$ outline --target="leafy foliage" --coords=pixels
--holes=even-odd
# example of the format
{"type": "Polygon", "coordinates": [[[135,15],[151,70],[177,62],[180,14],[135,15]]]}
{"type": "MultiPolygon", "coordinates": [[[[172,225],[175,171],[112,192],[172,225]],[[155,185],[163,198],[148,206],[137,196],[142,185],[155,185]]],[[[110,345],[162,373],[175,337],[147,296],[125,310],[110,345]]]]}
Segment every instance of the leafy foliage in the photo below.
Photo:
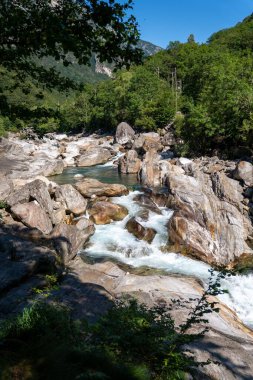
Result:
{"type": "MultiPolygon", "coordinates": [[[[84,321],[76,321],[72,319],[68,310],[58,305],[51,305],[39,302],[35,303],[14,319],[3,322],[0,327],[0,369],[5,379],[12,379],[16,371],[25,379],[31,378],[38,379],[90,379],[163,380],[185,379],[186,373],[193,373],[198,366],[206,365],[210,362],[197,363],[190,352],[185,349],[185,345],[201,338],[206,332],[208,328],[203,328],[196,333],[189,332],[193,328],[208,322],[205,315],[213,311],[218,312],[217,302],[213,301],[209,302],[209,296],[221,294],[220,282],[224,275],[221,273],[217,278],[212,274],[209,286],[200,298],[188,300],[194,306],[185,321],[178,328],[169,312],[175,308],[184,306],[181,301],[174,300],[170,310],[161,304],[152,308],[139,304],[134,300],[120,301],[95,323],[91,325],[84,321]]],[[[55,284],[55,278],[49,278],[50,287],[55,284]]]]}
{"type": "MultiPolygon", "coordinates": [[[[72,62],[74,66],[89,61],[94,65],[94,56],[91,51],[98,53],[101,49],[101,60],[107,59],[110,63],[117,55],[119,65],[130,63],[130,56],[133,61],[138,62],[138,49],[132,49],[138,38],[135,20],[131,17],[127,20],[126,14],[131,5],[131,0],[124,5],[120,5],[114,1],[104,2],[97,1],[74,2],[59,1],[54,8],[48,0],[40,1],[35,19],[41,12],[46,15],[45,24],[56,17],[55,30],[45,29],[40,20],[36,27],[45,33],[44,40],[35,42],[33,33],[26,28],[24,34],[28,40],[19,39],[14,47],[8,41],[16,37],[13,26],[20,15],[19,25],[28,21],[37,2],[26,1],[4,2],[0,7],[13,10],[5,26],[0,48],[3,52],[0,81],[0,136],[9,131],[20,130],[26,126],[32,127],[41,135],[52,131],[113,130],[120,121],[126,121],[140,131],[155,131],[173,121],[178,138],[184,143],[177,148],[179,153],[190,155],[207,154],[240,155],[240,149],[252,155],[253,137],[253,84],[252,15],[233,28],[214,34],[206,45],[196,43],[193,35],[189,36],[187,43],[171,42],[165,51],[160,51],[153,56],[146,58],[143,66],[132,66],[130,70],[123,69],[115,74],[113,79],[84,85],[81,72],[71,90],[66,88],[76,79],[70,74],[68,63],[72,62]],[[85,29],[72,46],[72,41],[81,23],[86,23],[85,12],[81,13],[80,21],[76,16],[81,7],[87,7],[87,18],[91,20],[99,19],[93,38],[83,49],[85,29]],[[18,58],[12,66],[8,66],[8,59],[14,51],[18,58]],[[59,32],[59,24],[64,14],[63,30],[59,32]],[[74,18],[74,24],[68,29],[70,16],[74,18]],[[119,36],[123,37],[124,44],[119,43],[119,36]],[[66,41],[62,39],[67,27],[66,41]],[[28,14],[24,12],[25,6],[29,9],[28,14]],[[117,32],[112,36],[114,28],[118,28],[117,32]],[[52,32],[52,40],[48,34],[52,32]]],[[[87,30],[88,36],[94,24],[91,23],[87,30]]],[[[0,25],[5,21],[0,16],[0,25]]],[[[33,19],[30,24],[35,27],[33,19]]]]}
{"type": "Polygon", "coordinates": [[[89,62],[92,52],[97,54],[102,61],[114,62],[120,66],[127,65],[133,60],[139,61],[142,52],[135,48],[139,36],[135,18],[131,15],[127,17],[127,11],[131,8],[132,0],[128,0],[123,4],[114,0],[106,1],[95,0],[73,1],[59,0],[52,2],[48,0],[18,0],[12,1],[8,0],[0,2],[0,26],[1,30],[0,47],[1,64],[5,66],[21,63],[32,55],[40,57],[51,56],[58,60],[62,59],[65,66],[70,63],[67,53],[72,52],[80,64],[89,62]]]}

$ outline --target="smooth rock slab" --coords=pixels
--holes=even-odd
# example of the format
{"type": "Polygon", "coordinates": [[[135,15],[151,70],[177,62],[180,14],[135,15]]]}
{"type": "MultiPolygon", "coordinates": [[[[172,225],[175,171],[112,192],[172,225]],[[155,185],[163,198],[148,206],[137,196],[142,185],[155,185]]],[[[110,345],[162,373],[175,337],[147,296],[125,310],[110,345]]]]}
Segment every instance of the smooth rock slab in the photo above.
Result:
{"type": "Polygon", "coordinates": [[[88,167],[106,163],[111,157],[111,153],[108,149],[97,147],[91,147],[77,159],[77,166],[80,167],[88,167]]]}
{"type": "Polygon", "coordinates": [[[111,197],[124,195],[128,194],[128,190],[124,185],[116,184],[111,184],[103,183],[95,179],[87,178],[84,179],[80,181],[78,181],[75,185],[75,187],[84,197],[89,198],[96,196],[100,197],[101,196],[111,197]]]}
{"type": "MultiPolygon", "coordinates": [[[[173,299],[179,299],[182,306],[173,306],[172,314],[177,326],[185,322],[194,304],[193,299],[201,297],[203,290],[198,281],[192,278],[169,275],[165,276],[157,275],[142,276],[124,272],[115,264],[108,262],[91,265],[84,263],[79,256],[71,264],[71,270],[66,282],[59,294],[64,303],[72,306],[78,318],[85,317],[92,321],[97,320],[98,302],[101,307],[100,311],[106,309],[111,306],[101,297],[114,298],[119,298],[123,296],[133,297],[140,302],[152,307],[160,303],[169,305],[173,299]]],[[[215,313],[205,315],[208,320],[208,324],[198,324],[192,332],[197,333],[206,327],[210,328],[203,339],[198,340],[187,347],[195,353],[199,361],[214,360],[211,364],[203,367],[199,367],[195,379],[202,380],[206,379],[219,380],[233,380],[252,379],[253,367],[252,357],[253,353],[253,333],[243,326],[234,313],[224,305],[218,304],[221,310],[219,314],[215,313]]]]}

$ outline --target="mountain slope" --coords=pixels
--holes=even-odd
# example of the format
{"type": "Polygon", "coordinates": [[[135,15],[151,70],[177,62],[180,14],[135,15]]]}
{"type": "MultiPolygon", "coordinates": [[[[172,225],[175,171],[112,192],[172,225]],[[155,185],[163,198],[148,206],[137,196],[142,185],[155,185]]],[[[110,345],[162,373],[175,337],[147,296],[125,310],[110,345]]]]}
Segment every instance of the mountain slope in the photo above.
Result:
{"type": "MultiPolygon", "coordinates": [[[[72,65],[65,67],[61,61],[56,61],[51,57],[46,57],[37,62],[42,65],[46,68],[50,68],[54,67],[61,75],[78,83],[95,83],[108,78],[112,76],[113,65],[108,63],[103,63],[99,62],[95,55],[93,54],[90,61],[90,65],[79,65],[75,57],[70,55],[72,65]]],[[[142,49],[145,57],[151,56],[163,49],[149,42],[140,40],[137,46],[142,49]]]]}
{"type": "Polygon", "coordinates": [[[225,46],[232,50],[242,50],[249,49],[253,51],[253,14],[252,14],[233,27],[219,31],[219,32],[215,33],[210,37],[208,41],[210,44],[214,44],[218,45],[225,46]]]}

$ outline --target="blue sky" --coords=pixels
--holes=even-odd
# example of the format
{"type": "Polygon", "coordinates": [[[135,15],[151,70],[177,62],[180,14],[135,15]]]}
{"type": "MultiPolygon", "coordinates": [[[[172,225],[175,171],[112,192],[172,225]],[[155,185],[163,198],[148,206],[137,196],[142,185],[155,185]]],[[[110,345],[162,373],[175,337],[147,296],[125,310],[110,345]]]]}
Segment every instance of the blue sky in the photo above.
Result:
{"type": "Polygon", "coordinates": [[[133,12],[139,22],[141,34],[141,38],[151,42],[162,47],[166,47],[170,41],[180,40],[183,43],[192,32],[195,36],[196,41],[205,42],[210,35],[218,30],[232,26],[243,19],[247,16],[253,13],[253,0],[135,0],[134,10],[133,12]]]}

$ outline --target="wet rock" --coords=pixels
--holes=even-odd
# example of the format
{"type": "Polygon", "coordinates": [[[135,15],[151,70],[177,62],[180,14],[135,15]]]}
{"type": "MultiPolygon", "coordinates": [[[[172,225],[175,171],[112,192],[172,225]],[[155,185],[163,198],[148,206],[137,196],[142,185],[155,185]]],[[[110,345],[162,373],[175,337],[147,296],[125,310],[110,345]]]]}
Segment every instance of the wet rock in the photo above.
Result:
{"type": "Polygon", "coordinates": [[[240,181],[243,181],[244,184],[248,186],[253,186],[253,166],[250,162],[244,161],[240,161],[237,165],[233,175],[234,178],[240,181]]]}
{"type": "Polygon", "coordinates": [[[98,201],[100,202],[95,202],[88,211],[90,218],[94,223],[99,225],[104,224],[108,224],[114,221],[119,221],[124,219],[128,214],[128,210],[124,207],[123,206],[104,201],[98,201]]]}
{"type": "Polygon", "coordinates": [[[65,265],[76,256],[79,250],[83,248],[84,244],[88,241],[89,237],[94,233],[94,229],[90,225],[86,228],[82,229],[78,228],[74,225],[70,225],[63,223],[61,223],[55,227],[51,235],[55,248],[58,253],[62,259],[62,260],[65,265]]]}
{"type": "Polygon", "coordinates": [[[77,182],[75,185],[75,187],[84,197],[89,198],[96,196],[99,197],[104,196],[111,197],[124,195],[128,194],[128,190],[127,189],[124,185],[116,184],[111,184],[103,183],[97,180],[89,178],[86,178],[77,182]]]}
{"type": "Polygon", "coordinates": [[[134,199],[134,201],[148,209],[153,212],[159,214],[161,214],[161,212],[160,210],[152,199],[147,195],[143,194],[138,194],[134,199]]]}
{"type": "Polygon", "coordinates": [[[126,225],[126,229],[136,237],[137,239],[146,241],[150,244],[153,240],[156,234],[156,232],[154,229],[146,227],[144,227],[133,217],[128,221],[126,225]]]}
{"type": "Polygon", "coordinates": [[[135,174],[139,172],[141,165],[141,161],[138,157],[138,155],[136,151],[135,150],[131,150],[127,152],[126,153],[123,157],[122,156],[119,160],[119,167],[118,165],[119,170],[121,173],[130,174],[135,174]]]}
{"type": "Polygon", "coordinates": [[[108,149],[97,147],[92,147],[88,149],[77,159],[77,166],[82,167],[86,167],[93,166],[106,163],[111,157],[111,153],[108,149]]]}
{"type": "Polygon", "coordinates": [[[12,215],[13,215],[25,225],[32,228],[36,228],[45,234],[49,234],[52,230],[52,224],[50,219],[47,213],[39,205],[34,202],[28,202],[30,203],[17,204],[12,207],[11,210],[12,215]]]}
{"type": "Polygon", "coordinates": [[[87,205],[87,200],[83,198],[83,197],[72,185],[68,184],[64,185],[62,185],[57,188],[55,192],[55,194],[56,200],[61,199],[62,199],[65,204],[66,210],[67,212],[72,213],[77,216],[82,214],[85,213],[87,205]]]}
{"type": "Polygon", "coordinates": [[[135,134],[135,132],[130,125],[125,122],[122,122],[117,126],[115,138],[116,143],[123,145],[124,145],[131,142],[135,134]]]}

